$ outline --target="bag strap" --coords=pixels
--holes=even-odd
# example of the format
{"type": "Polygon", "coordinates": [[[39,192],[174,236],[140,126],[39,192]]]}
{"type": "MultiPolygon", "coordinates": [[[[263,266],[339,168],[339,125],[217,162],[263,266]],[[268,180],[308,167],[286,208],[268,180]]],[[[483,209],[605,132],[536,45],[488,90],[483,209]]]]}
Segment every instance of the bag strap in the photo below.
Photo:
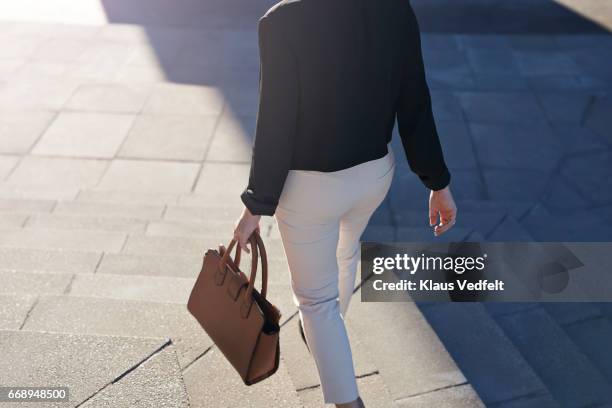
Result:
{"type": "MultiPolygon", "coordinates": [[[[259,253],[261,254],[262,270],[262,283],[260,293],[265,300],[267,294],[268,274],[267,254],[262,240],[256,229],[249,238],[249,242],[251,243],[252,259],[250,276],[248,285],[243,296],[243,317],[247,317],[253,300],[252,293],[254,289],[257,273],[257,269],[258,265],[259,253]]],[[[235,259],[240,259],[241,249],[236,240],[232,239],[222,257],[219,266],[223,272],[225,270],[226,264],[233,248],[236,246],[236,251],[235,259]]]]}

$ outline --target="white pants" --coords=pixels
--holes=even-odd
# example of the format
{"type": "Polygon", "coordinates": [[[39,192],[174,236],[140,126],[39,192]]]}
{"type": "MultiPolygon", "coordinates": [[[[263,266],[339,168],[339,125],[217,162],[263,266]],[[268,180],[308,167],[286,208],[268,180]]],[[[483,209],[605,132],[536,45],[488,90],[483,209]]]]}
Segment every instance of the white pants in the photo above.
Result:
{"type": "Polygon", "coordinates": [[[394,154],[389,144],[389,153],[383,158],[363,163],[337,172],[324,172],[297,170],[290,170],[275,214],[290,269],[293,298],[303,322],[306,340],[317,367],[325,402],[337,404],[353,401],[359,397],[350,347],[344,320],[355,285],[356,272],[360,255],[360,238],[372,214],[384,199],[390,187],[395,168],[394,154]]]}

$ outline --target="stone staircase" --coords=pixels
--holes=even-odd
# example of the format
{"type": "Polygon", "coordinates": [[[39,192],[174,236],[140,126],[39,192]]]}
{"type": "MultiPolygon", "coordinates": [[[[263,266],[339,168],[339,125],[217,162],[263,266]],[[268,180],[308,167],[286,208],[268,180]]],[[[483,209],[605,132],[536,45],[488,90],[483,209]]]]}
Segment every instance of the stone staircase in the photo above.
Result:
{"type": "MultiPolygon", "coordinates": [[[[281,365],[276,376],[253,387],[245,387],[226,360],[188,312],[185,305],[206,248],[215,247],[230,235],[239,206],[211,207],[209,199],[194,194],[184,195],[88,190],[21,189],[0,184],[0,348],[6,358],[0,359],[0,383],[8,385],[69,385],[71,404],[51,404],[47,406],[110,407],[257,407],[323,407],[316,367],[298,335],[296,309],[291,299],[289,274],[274,219],[263,219],[262,229],[270,260],[269,296],[282,310],[281,365]]],[[[369,407],[428,407],[432,406],[479,407],[483,404],[415,304],[372,304],[355,301],[347,318],[360,389],[369,407]]],[[[381,219],[384,208],[376,215],[368,234],[390,235],[397,228],[381,219]]],[[[415,239],[426,236],[426,227],[407,227],[400,236],[415,239]]],[[[457,236],[467,236],[467,231],[459,232],[457,236]]]]}

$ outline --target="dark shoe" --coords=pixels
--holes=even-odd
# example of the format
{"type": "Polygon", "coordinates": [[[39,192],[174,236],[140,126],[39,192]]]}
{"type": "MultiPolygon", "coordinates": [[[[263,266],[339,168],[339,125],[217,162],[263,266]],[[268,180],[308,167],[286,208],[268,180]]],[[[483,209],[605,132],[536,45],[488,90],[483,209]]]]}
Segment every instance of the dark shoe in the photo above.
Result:
{"type": "Polygon", "coordinates": [[[309,351],[310,351],[307,343],[303,327],[301,319],[298,316],[298,327],[300,335],[304,343],[309,351]]]}

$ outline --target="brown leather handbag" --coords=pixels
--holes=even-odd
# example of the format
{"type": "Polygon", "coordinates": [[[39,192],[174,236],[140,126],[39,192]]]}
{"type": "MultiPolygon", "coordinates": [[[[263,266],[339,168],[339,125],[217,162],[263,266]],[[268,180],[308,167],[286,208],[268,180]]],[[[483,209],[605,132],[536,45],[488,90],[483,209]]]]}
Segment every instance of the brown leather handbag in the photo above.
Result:
{"type": "Polygon", "coordinates": [[[249,278],[239,269],[240,259],[240,247],[233,238],[226,250],[221,244],[218,250],[210,249],[205,253],[202,269],[193,288],[187,304],[188,310],[198,321],[219,349],[236,370],[246,385],[251,385],[270,377],[278,368],[280,355],[279,336],[280,311],[266,299],[268,272],[266,251],[259,234],[255,231],[249,239],[252,257],[251,272],[249,278]],[[260,292],[254,289],[259,256],[261,257],[262,273],[262,284],[260,292]],[[236,245],[235,258],[231,260],[230,253],[236,245]]]}

